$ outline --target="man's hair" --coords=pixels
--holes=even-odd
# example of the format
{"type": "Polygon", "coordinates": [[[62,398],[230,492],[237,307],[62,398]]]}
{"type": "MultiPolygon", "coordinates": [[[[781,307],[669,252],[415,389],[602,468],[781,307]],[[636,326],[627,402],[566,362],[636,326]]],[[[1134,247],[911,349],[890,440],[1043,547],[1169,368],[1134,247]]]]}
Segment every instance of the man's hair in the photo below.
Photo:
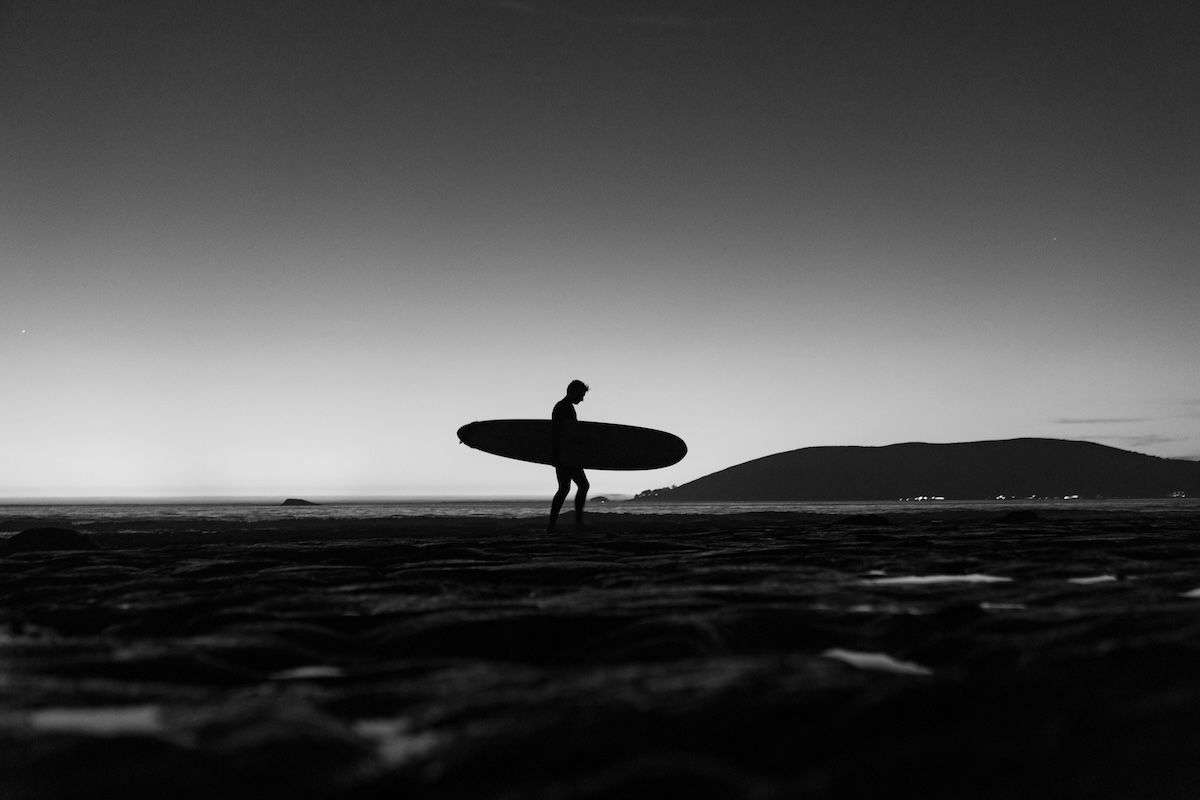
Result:
{"type": "Polygon", "coordinates": [[[589,389],[588,385],[577,379],[570,382],[567,388],[567,393],[569,394],[575,392],[587,392],[589,389]]]}

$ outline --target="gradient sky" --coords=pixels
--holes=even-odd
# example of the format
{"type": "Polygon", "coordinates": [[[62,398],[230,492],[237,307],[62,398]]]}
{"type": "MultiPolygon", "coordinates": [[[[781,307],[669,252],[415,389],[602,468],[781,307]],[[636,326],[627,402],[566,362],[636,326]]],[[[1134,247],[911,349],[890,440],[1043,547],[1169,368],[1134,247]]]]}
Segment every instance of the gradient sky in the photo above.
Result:
{"type": "Polygon", "coordinates": [[[1200,58],[1200,13],[1192,2],[913,3],[530,0],[387,2],[8,0],[0,6],[0,376],[0,496],[548,494],[554,489],[549,469],[500,459],[458,445],[454,430],[473,419],[546,416],[572,377],[591,384],[580,418],[649,426],[681,434],[692,451],[678,466],[653,472],[593,474],[593,493],[627,493],[686,481],[748,459],[805,446],[1046,436],[1090,440],[1160,456],[1200,458],[1200,58]]]}

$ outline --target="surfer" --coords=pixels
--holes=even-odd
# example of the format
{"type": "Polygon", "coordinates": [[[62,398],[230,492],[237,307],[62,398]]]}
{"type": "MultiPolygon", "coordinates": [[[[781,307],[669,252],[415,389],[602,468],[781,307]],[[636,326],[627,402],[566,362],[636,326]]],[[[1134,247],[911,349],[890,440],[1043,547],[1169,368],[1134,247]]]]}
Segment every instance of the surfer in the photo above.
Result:
{"type": "Polygon", "coordinates": [[[577,528],[585,528],[583,521],[583,511],[590,485],[581,467],[565,463],[563,459],[563,443],[571,434],[571,429],[578,421],[574,406],[583,400],[590,387],[579,380],[572,380],[568,386],[565,396],[555,404],[552,413],[552,462],[557,474],[558,488],[553,498],[547,532],[557,532],[557,520],[572,481],[576,484],[575,507],[575,519],[577,528]]]}

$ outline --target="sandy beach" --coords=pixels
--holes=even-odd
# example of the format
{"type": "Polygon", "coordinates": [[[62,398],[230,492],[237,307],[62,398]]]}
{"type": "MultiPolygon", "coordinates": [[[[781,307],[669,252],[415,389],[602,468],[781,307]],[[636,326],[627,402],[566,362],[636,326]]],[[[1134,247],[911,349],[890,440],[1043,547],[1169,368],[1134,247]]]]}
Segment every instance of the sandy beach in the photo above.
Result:
{"type": "Polygon", "coordinates": [[[98,524],[82,530],[94,550],[12,552],[0,558],[0,796],[14,800],[81,797],[160,798],[322,797],[620,798],[637,797],[834,798],[921,794],[924,798],[1195,797],[1200,778],[1200,508],[1177,513],[900,514],[885,517],[771,513],[719,515],[593,515],[596,530],[554,538],[541,533],[544,519],[420,518],[212,526],[98,524]]]}

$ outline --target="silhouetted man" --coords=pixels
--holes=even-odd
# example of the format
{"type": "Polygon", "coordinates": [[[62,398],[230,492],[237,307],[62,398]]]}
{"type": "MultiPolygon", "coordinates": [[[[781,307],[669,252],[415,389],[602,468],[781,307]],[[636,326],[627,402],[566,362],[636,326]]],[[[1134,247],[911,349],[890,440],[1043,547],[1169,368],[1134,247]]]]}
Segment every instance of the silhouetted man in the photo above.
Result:
{"type": "Polygon", "coordinates": [[[564,442],[572,437],[574,428],[578,423],[574,406],[582,401],[589,388],[583,381],[574,380],[568,385],[565,397],[555,404],[552,414],[552,462],[556,470],[558,489],[553,498],[547,531],[557,532],[557,520],[572,481],[576,484],[575,507],[575,519],[577,528],[584,528],[583,511],[590,485],[580,465],[569,463],[569,453],[564,461],[564,442]]]}

